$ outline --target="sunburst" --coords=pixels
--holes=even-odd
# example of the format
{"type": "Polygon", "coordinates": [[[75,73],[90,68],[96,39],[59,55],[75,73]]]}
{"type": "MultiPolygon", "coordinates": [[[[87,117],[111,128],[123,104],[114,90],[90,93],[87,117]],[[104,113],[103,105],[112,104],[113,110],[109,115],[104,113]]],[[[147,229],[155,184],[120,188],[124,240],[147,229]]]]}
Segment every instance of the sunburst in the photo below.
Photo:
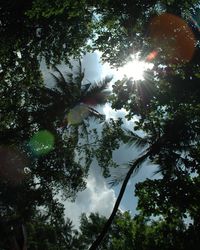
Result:
{"type": "Polygon", "coordinates": [[[144,75],[145,71],[146,71],[153,68],[153,63],[147,63],[149,62],[139,60],[138,55],[132,55],[131,58],[131,60],[121,68],[120,69],[120,74],[124,75],[129,78],[131,78],[136,81],[139,80],[144,80],[144,75]]]}

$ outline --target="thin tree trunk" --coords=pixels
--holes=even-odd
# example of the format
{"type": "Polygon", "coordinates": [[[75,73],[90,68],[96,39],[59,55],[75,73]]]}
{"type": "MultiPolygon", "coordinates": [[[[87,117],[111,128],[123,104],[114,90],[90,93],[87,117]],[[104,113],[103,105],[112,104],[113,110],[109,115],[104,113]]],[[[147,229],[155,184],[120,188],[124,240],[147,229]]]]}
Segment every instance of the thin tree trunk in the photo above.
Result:
{"type": "Polygon", "coordinates": [[[144,160],[148,158],[148,157],[151,153],[151,150],[150,150],[136,160],[135,161],[130,169],[127,174],[125,178],[121,187],[120,192],[116,201],[112,212],[109,218],[105,224],[101,232],[97,238],[93,243],[89,249],[90,250],[95,250],[98,248],[109,229],[118,210],[120,203],[125,191],[126,187],[131,176],[133,172],[139,164],[141,164],[144,160]]]}

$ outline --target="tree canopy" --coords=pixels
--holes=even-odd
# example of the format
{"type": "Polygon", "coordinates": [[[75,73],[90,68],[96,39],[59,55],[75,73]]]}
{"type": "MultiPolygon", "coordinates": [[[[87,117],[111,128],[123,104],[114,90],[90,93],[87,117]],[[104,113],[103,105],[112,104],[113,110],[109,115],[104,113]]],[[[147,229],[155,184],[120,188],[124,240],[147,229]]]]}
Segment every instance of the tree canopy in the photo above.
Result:
{"type": "MultiPolygon", "coordinates": [[[[198,242],[200,226],[199,221],[199,196],[200,104],[199,69],[200,65],[199,48],[199,1],[142,1],[120,0],[115,1],[105,0],[95,1],[85,0],[77,1],[9,0],[0,2],[0,94],[0,223],[3,229],[0,235],[0,248],[5,249],[29,248],[34,249],[78,249],[90,247],[101,228],[104,232],[99,242],[92,249],[181,249],[187,249],[190,241],[194,250],[198,242]],[[117,165],[112,158],[112,153],[124,143],[133,144],[141,148],[141,154],[129,163],[121,191],[112,214],[108,221],[96,214],[92,214],[89,218],[83,214],[81,221],[80,233],[72,229],[70,221],[64,219],[63,207],[56,195],[61,191],[66,198],[75,199],[77,192],[85,189],[85,182],[92,159],[97,159],[105,177],[110,177],[110,168],[117,165]],[[79,58],[85,53],[96,50],[102,51],[102,60],[110,63],[111,67],[118,67],[127,63],[133,53],[138,54],[141,61],[153,63],[153,67],[145,72],[144,79],[136,81],[126,77],[113,83],[111,96],[106,89],[112,78],[107,78],[96,84],[83,84],[84,74],[81,64],[75,70],[70,59],[79,58]],[[158,171],[161,175],[159,180],[147,180],[136,185],[136,194],[139,198],[138,205],[139,215],[132,219],[128,213],[119,213],[118,208],[127,184],[132,174],[137,172],[146,160],[158,166],[158,171]],[[105,121],[104,116],[97,111],[96,106],[105,104],[108,100],[116,111],[125,108],[127,120],[137,119],[130,131],[124,129],[122,119],[105,121]],[[41,62],[54,70],[52,77],[56,86],[51,88],[45,85],[41,70],[41,62]],[[100,132],[89,126],[92,117],[102,124],[100,132]],[[65,76],[58,68],[59,63],[66,63],[70,68],[65,76]],[[159,216],[159,220],[149,223],[151,216],[159,216]],[[190,219],[191,223],[188,227],[183,219],[190,219]],[[142,136],[137,135],[142,131],[142,136]]],[[[120,177],[111,183],[117,183],[124,178],[120,177]]]]}

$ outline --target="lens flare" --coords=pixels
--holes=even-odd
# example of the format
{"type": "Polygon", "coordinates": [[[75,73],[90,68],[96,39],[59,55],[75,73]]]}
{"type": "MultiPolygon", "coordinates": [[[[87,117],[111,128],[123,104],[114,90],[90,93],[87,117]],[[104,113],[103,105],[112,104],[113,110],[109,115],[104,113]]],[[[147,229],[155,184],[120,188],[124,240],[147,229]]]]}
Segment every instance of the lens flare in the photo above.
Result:
{"type": "Polygon", "coordinates": [[[179,17],[167,13],[165,13],[160,15],[153,18],[149,26],[149,35],[151,39],[153,47],[159,48],[162,53],[160,53],[167,63],[185,63],[191,60],[195,50],[196,39],[192,31],[186,22],[179,17]]]}
{"type": "Polygon", "coordinates": [[[67,120],[69,124],[74,125],[82,123],[84,119],[88,117],[89,113],[89,109],[88,109],[87,105],[81,104],[76,106],[72,109],[71,109],[67,115],[67,120]]]}
{"type": "Polygon", "coordinates": [[[33,154],[33,155],[37,156],[41,156],[46,154],[53,150],[54,146],[55,139],[54,137],[49,131],[45,130],[41,130],[41,131],[36,132],[30,140],[29,145],[33,154]]]}
{"type": "Polygon", "coordinates": [[[154,50],[146,57],[146,61],[149,62],[153,61],[157,56],[158,55],[158,51],[154,50]]]}

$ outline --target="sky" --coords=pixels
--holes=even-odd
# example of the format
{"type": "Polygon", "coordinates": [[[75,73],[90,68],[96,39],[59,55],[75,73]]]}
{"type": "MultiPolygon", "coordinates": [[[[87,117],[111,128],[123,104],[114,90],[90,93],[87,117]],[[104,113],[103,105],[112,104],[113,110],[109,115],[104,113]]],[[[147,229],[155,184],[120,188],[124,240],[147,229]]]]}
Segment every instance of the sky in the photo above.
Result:
{"type": "MultiPolygon", "coordinates": [[[[108,185],[108,180],[102,177],[100,168],[95,160],[94,160],[89,171],[89,175],[87,179],[87,188],[83,191],[78,193],[75,202],[66,201],[64,202],[65,208],[65,215],[73,221],[75,228],[79,228],[79,221],[81,213],[85,213],[88,215],[92,212],[96,212],[107,217],[110,215],[120,189],[121,184],[116,187],[112,188],[108,185]]],[[[82,66],[84,69],[85,74],[84,83],[98,81],[109,75],[109,76],[113,76],[112,84],[116,80],[122,78],[124,74],[124,69],[119,70],[111,69],[108,63],[102,64],[100,60],[100,54],[98,51],[93,53],[89,53],[84,56],[82,62],[82,66]]],[[[153,174],[157,167],[146,163],[141,169],[129,182],[124,196],[120,205],[120,209],[124,211],[129,210],[133,216],[136,214],[137,199],[134,195],[134,187],[136,183],[144,180],[147,178],[159,178],[159,176],[153,174]]],[[[136,158],[141,153],[133,147],[129,149],[127,146],[123,146],[113,154],[113,159],[122,166],[120,170],[113,171],[113,175],[118,171],[126,173],[127,170],[123,168],[123,163],[124,164],[136,158]]],[[[125,110],[115,111],[107,104],[98,111],[105,114],[107,120],[110,118],[116,118],[121,117],[124,121],[126,128],[133,129],[134,119],[128,122],[125,118],[125,110]]],[[[44,80],[51,88],[53,85],[52,77],[44,64],[41,64],[41,68],[44,75],[44,80]]],[[[62,64],[57,67],[63,72],[67,71],[66,65],[62,64]]],[[[138,72],[138,68],[134,69],[138,72]]]]}

